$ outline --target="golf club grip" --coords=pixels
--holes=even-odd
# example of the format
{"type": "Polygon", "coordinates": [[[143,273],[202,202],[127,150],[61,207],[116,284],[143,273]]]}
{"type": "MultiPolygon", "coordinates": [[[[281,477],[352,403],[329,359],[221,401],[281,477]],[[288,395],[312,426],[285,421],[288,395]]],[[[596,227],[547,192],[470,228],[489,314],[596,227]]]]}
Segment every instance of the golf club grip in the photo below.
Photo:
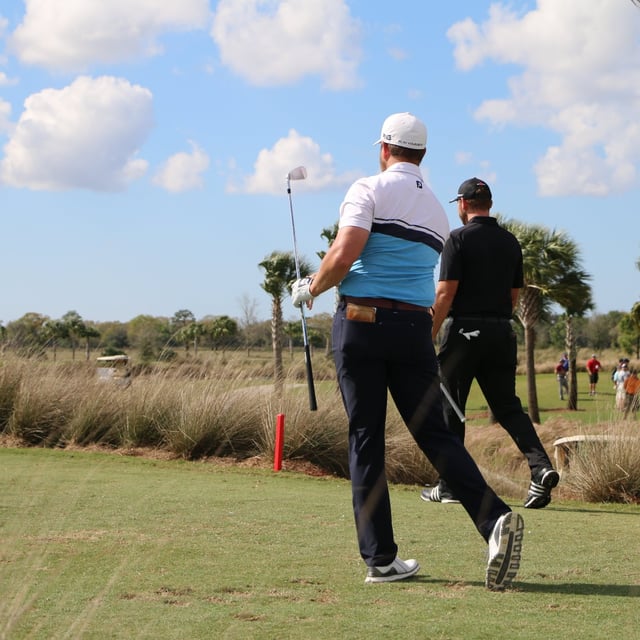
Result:
{"type": "Polygon", "coordinates": [[[311,361],[309,344],[305,344],[305,359],[307,383],[308,388],[310,411],[317,411],[317,405],[311,361]]]}

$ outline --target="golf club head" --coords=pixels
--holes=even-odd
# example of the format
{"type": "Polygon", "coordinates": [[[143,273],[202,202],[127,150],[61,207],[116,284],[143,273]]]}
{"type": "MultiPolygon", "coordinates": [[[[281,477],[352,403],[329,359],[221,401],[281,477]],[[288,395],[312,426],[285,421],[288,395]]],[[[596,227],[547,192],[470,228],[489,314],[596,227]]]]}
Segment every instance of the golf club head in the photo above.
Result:
{"type": "Polygon", "coordinates": [[[306,179],[307,175],[307,169],[303,166],[298,166],[290,171],[287,175],[287,180],[302,180],[306,179]]]}

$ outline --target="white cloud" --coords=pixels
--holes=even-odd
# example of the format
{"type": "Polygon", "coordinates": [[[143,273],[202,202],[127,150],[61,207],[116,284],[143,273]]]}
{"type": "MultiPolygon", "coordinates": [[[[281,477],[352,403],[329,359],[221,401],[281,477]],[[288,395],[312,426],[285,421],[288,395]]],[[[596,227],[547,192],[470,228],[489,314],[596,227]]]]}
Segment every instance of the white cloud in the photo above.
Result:
{"type": "Polygon", "coordinates": [[[0,135],[10,132],[12,128],[12,125],[10,120],[11,110],[11,104],[8,102],[0,98],[0,135]]]}
{"type": "Polygon", "coordinates": [[[170,157],[156,174],[153,179],[153,183],[173,193],[177,193],[203,187],[202,173],[209,167],[209,156],[199,147],[191,141],[191,153],[180,152],[170,157]]]}
{"type": "Polygon", "coordinates": [[[277,195],[281,194],[286,182],[286,176],[291,170],[299,165],[306,166],[308,176],[306,180],[300,182],[300,188],[304,189],[317,190],[335,186],[344,187],[363,174],[352,172],[340,174],[336,173],[332,156],[327,153],[322,153],[318,144],[308,137],[302,136],[292,128],[286,138],[279,139],[271,149],[264,149],[260,151],[254,165],[255,173],[245,179],[243,187],[239,188],[229,185],[229,191],[241,191],[254,194],[261,193],[277,195]]]}
{"type": "Polygon", "coordinates": [[[102,191],[122,190],[131,182],[145,174],[148,162],[137,157],[138,150],[148,135],[153,125],[152,100],[151,91],[114,77],[79,77],[70,85],[60,90],[46,89],[27,98],[24,109],[4,149],[5,155],[0,164],[0,182],[10,186],[42,190],[60,190],[80,188],[102,191]]]}
{"type": "Polygon", "coordinates": [[[323,78],[325,87],[334,90],[353,88],[359,84],[356,72],[361,55],[359,23],[351,17],[346,0],[219,0],[211,34],[219,48],[222,63],[254,85],[266,86],[291,84],[308,75],[317,75],[323,78]]]}
{"type": "Polygon", "coordinates": [[[164,0],[25,0],[26,9],[24,20],[8,38],[9,49],[24,63],[42,66],[49,69],[74,72],[86,70],[91,64],[122,62],[142,56],[156,56],[162,49],[157,39],[163,32],[206,28],[211,18],[208,0],[181,0],[177,3],[164,0]]]}
{"type": "Polygon", "coordinates": [[[447,34],[455,46],[454,54],[458,68],[468,71],[488,60],[523,67],[522,73],[509,80],[510,97],[503,99],[488,99],[481,103],[475,113],[476,117],[497,126],[513,124],[549,128],[558,134],[561,143],[548,148],[535,167],[541,196],[576,194],[601,195],[628,189],[636,184],[640,159],[640,126],[636,123],[640,105],[640,23],[637,9],[627,2],[612,2],[608,0],[538,0],[536,9],[520,16],[500,3],[491,5],[488,20],[480,25],[468,19],[452,26],[447,34]]]}
{"type": "Polygon", "coordinates": [[[0,87],[5,86],[9,86],[17,84],[17,79],[11,78],[8,77],[5,72],[0,72],[0,87]]]}

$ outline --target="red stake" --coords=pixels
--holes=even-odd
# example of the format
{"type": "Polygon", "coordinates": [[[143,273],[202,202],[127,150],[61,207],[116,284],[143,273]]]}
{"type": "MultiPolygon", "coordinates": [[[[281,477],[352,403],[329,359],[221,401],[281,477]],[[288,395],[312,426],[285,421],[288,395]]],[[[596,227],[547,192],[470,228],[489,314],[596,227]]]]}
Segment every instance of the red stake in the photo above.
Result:
{"type": "Polygon", "coordinates": [[[282,459],[284,439],[284,430],[285,414],[278,414],[277,416],[275,440],[274,457],[274,463],[273,467],[274,471],[280,471],[282,467],[282,459]]]}

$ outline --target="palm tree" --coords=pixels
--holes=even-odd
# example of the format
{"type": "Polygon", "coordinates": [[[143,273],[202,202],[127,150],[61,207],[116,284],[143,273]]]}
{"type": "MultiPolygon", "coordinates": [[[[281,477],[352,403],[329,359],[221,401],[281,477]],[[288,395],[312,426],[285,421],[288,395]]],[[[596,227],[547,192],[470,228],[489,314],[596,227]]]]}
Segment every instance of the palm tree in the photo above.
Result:
{"type": "Polygon", "coordinates": [[[198,354],[199,340],[200,336],[205,334],[204,326],[194,320],[178,329],[175,335],[176,339],[185,344],[185,352],[188,354],[190,344],[193,344],[194,350],[194,355],[196,358],[198,354]]]}
{"type": "MultiPolygon", "coordinates": [[[[315,328],[321,333],[325,341],[325,354],[328,358],[331,352],[331,341],[333,317],[328,315],[328,322],[321,321],[327,319],[325,313],[325,318],[320,319],[316,316],[314,319],[315,328]]],[[[326,240],[329,249],[331,247],[337,236],[339,229],[339,222],[335,222],[332,227],[328,227],[323,229],[320,237],[326,240]]],[[[334,299],[336,309],[339,302],[339,294],[337,286],[334,290],[334,299]]],[[[327,251],[321,250],[316,253],[321,260],[325,257],[327,251]]]]}
{"type": "Polygon", "coordinates": [[[50,342],[53,350],[53,360],[56,361],[57,357],[57,348],[59,341],[69,337],[69,330],[67,324],[61,320],[48,320],[44,323],[43,332],[50,342]]]}
{"type": "Polygon", "coordinates": [[[620,320],[618,327],[618,336],[617,341],[620,347],[624,349],[627,353],[634,353],[636,359],[640,358],[640,302],[636,302],[629,313],[625,314],[620,320]]]}
{"type": "Polygon", "coordinates": [[[190,345],[193,340],[197,340],[198,332],[197,328],[191,327],[196,321],[194,314],[189,309],[181,309],[176,312],[170,321],[173,332],[174,332],[173,337],[184,344],[185,352],[188,353],[190,345]]]}
{"type": "MultiPolygon", "coordinates": [[[[503,219],[498,216],[501,225],[513,233],[521,244],[523,256],[524,286],[521,291],[516,311],[517,316],[524,328],[526,369],[527,375],[527,398],[528,412],[533,422],[540,423],[540,417],[535,377],[535,352],[536,326],[549,311],[552,304],[557,303],[564,307],[570,317],[583,314],[587,309],[592,307],[590,287],[585,283],[590,277],[580,267],[579,247],[563,232],[549,229],[541,225],[529,225],[521,222],[503,219]]],[[[573,374],[569,375],[575,386],[575,346],[572,344],[573,356],[573,374]]],[[[577,404],[577,386],[573,399],[573,404],[577,404]]]]}
{"type": "Polygon", "coordinates": [[[227,339],[238,334],[238,326],[236,321],[228,316],[224,315],[216,317],[210,317],[203,321],[204,332],[211,340],[212,347],[215,351],[220,346],[224,355],[225,343],[227,339]]]}
{"type": "MultiPolygon", "coordinates": [[[[339,223],[335,222],[333,226],[325,228],[321,231],[320,237],[326,240],[329,248],[330,248],[336,238],[339,228],[339,223]]],[[[317,252],[318,257],[322,260],[326,254],[326,251],[322,250],[322,251],[317,252]]]]}
{"type": "Polygon", "coordinates": [[[88,361],[90,358],[90,351],[91,347],[90,342],[91,338],[99,338],[101,334],[96,327],[83,323],[81,327],[78,328],[78,336],[85,340],[85,359],[88,361]]]}
{"type": "MultiPolygon", "coordinates": [[[[261,286],[272,298],[272,310],[271,327],[272,345],[274,356],[274,378],[277,391],[281,391],[284,380],[284,374],[282,352],[284,329],[282,306],[282,301],[285,295],[289,293],[291,284],[296,278],[296,267],[293,252],[286,252],[274,251],[257,265],[265,271],[265,279],[261,286]]],[[[311,266],[303,259],[299,259],[300,274],[303,277],[311,272],[311,266]]]]}
{"type": "Polygon", "coordinates": [[[77,339],[81,337],[85,328],[85,324],[82,318],[78,312],[74,310],[71,310],[62,316],[62,322],[66,325],[72,349],[72,360],[75,360],[75,356],[77,345],[77,339]]]}
{"type": "Polygon", "coordinates": [[[576,252],[574,261],[575,269],[568,269],[563,279],[558,285],[554,300],[565,309],[565,348],[569,358],[569,391],[567,409],[576,411],[578,407],[577,374],[576,358],[577,354],[576,340],[573,329],[573,318],[578,317],[583,317],[585,313],[594,307],[591,288],[587,283],[590,279],[590,275],[578,268],[578,256],[576,252]]]}

